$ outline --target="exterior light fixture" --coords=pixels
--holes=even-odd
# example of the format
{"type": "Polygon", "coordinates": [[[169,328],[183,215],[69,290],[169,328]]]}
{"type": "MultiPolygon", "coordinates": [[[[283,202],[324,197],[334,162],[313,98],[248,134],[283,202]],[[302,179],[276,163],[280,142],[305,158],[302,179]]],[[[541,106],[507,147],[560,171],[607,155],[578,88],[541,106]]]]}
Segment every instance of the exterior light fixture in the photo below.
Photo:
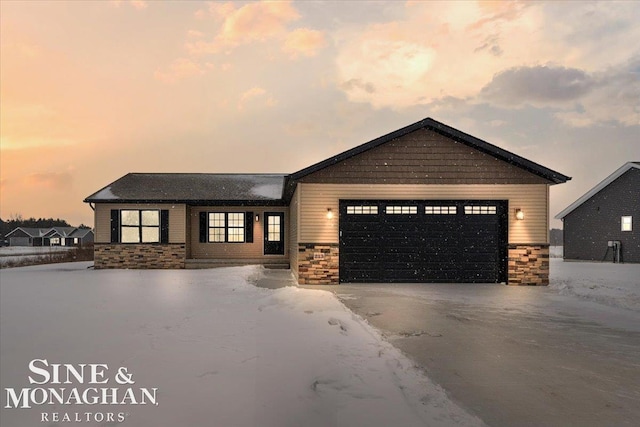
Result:
{"type": "Polygon", "coordinates": [[[327,211],[327,219],[332,219],[333,217],[333,213],[331,208],[328,208],[327,211]]]}
{"type": "Polygon", "coordinates": [[[523,210],[518,208],[518,209],[515,210],[515,216],[517,220],[523,220],[525,216],[523,210]]]}
{"type": "Polygon", "coordinates": [[[259,214],[256,214],[255,217],[255,221],[258,222],[259,222],[259,214]]]}

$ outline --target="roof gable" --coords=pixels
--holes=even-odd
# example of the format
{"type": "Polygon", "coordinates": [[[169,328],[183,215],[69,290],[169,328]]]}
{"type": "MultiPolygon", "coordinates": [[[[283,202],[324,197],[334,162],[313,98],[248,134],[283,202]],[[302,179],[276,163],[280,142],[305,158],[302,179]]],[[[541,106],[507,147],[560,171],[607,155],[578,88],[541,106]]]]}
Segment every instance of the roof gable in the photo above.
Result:
{"type": "Polygon", "coordinates": [[[460,143],[540,177],[552,184],[564,183],[571,178],[510,152],[429,118],[420,121],[351,149],[289,175],[291,180],[298,181],[311,174],[340,163],[394,140],[421,129],[428,129],[454,141],[460,143]]]}
{"type": "Polygon", "coordinates": [[[612,183],[628,171],[634,169],[640,170],[640,162],[627,162],[598,184],[562,211],[555,216],[555,219],[561,219],[565,217],[612,183]]]}
{"type": "Polygon", "coordinates": [[[359,184],[548,184],[548,180],[521,168],[426,128],[421,128],[341,161],[299,178],[298,182],[307,183],[359,184]]]}

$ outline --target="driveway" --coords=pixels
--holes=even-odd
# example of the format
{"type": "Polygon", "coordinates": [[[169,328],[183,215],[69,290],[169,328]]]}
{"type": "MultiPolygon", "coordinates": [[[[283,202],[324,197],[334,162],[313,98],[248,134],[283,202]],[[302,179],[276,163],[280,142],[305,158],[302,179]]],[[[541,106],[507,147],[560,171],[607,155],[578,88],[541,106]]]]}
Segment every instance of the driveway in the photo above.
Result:
{"type": "Polygon", "coordinates": [[[609,307],[569,296],[562,296],[547,287],[507,287],[503,285],[383,284],[362,285],[343,285],[331,287],[346,306],[378,328],[389,341],[404,352],[459,403],[491,426],[635,426],[640,418],[640,313],[609,307]]]}

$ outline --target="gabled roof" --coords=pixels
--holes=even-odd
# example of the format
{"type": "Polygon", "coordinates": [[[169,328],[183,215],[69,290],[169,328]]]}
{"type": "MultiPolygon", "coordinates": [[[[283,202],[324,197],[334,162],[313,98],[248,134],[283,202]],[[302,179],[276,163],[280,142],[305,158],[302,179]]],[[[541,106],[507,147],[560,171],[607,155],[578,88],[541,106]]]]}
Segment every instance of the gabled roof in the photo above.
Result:
{"type": "Polygon", "coordinates": [[[30,237],[42,237],[48,232],[52,229],[50,228],[42,228],[22,227],[16,227],[16,228],[8,233],[7,233],[5,237],[9,237],[12,234],[19,230],[23,231],[26,234],[30,237]]]}
{"type": "Polygon", "coordinates": [[[622,175],[631,169],[640,169],[640,162],[627,162],[606,178],[562,211],[555,216],[555,219],[562,219],[592,197],[610,184],[622,175]]]}
{"type": "Polygon", "coordinates": [[[68,236],[71,238],[82,238],[89,234],[89,233],[93,233],[93,230],[89,228],[77,228],[68,236]]]}
{"type": "Polygon", "coordinates": [[[48,237],[52,237],[55,235],[65,238],[70,236],[76,229],[75,227],[52,227],[46,232],[45,236],[48,237]]]}
{"type": "Polygon", "coordinates": [[[325,168],[336,164],[395,139],[420,129],[428,129],[499,159],[526,170],[547,180],[554,184],[564,183],[571,178],[484,141],[439,122],[430,118],[426,118],[420,121],[380,137],[361,145],[291,174],[289,178],[294,181],[325,168]]]}
{"type": "Polygon", "coordinates": [[[24,233],[33,238],[40,237],[46,237],[48,238],[56,236],[67,238],[76,237],[83,237],[93,230],[89,229],[82,229],[74,227],[50,227],[44,228],[22,227],[17,227],[8,233],[5,237],[7,237],[19,230],[23,231],[24,233]]]}
{"type": "Polygon", "coordinates": [[[150,202],[166,202],[207,204],[213,202],[221,204],[279,203],[282,199],[285,175],[281,174],[228,174],[164,173],[129,173],[95,193],[85,199],[84,202],[105,202],[112,203],[135,202],[141,203],[150,202]]]}

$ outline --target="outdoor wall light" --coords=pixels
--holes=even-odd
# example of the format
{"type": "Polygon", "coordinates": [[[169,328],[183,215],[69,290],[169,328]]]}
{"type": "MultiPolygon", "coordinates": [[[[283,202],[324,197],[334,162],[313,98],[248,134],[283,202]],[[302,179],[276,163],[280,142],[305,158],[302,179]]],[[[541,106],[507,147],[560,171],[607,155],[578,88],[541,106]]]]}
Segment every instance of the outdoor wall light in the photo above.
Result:
{"type": "Polygon", "coordinates": [[[521,209],[516,209],[515,212],[515,216],[517,220],[523,220],[525,216],[523,210],[521,209]]]}
{"type": "Polygon", "coordinates": [[[328,219],[332,219],[333,217],[333,213],[331,208],[328,208],[327,210],[327,214],[326,214],[328,219]]]}
{"type": "Polygon", "coordinates": [[[258,222],[259,222],[259,214],[256,214],[255,217],[255,221],[258,222]]]}

